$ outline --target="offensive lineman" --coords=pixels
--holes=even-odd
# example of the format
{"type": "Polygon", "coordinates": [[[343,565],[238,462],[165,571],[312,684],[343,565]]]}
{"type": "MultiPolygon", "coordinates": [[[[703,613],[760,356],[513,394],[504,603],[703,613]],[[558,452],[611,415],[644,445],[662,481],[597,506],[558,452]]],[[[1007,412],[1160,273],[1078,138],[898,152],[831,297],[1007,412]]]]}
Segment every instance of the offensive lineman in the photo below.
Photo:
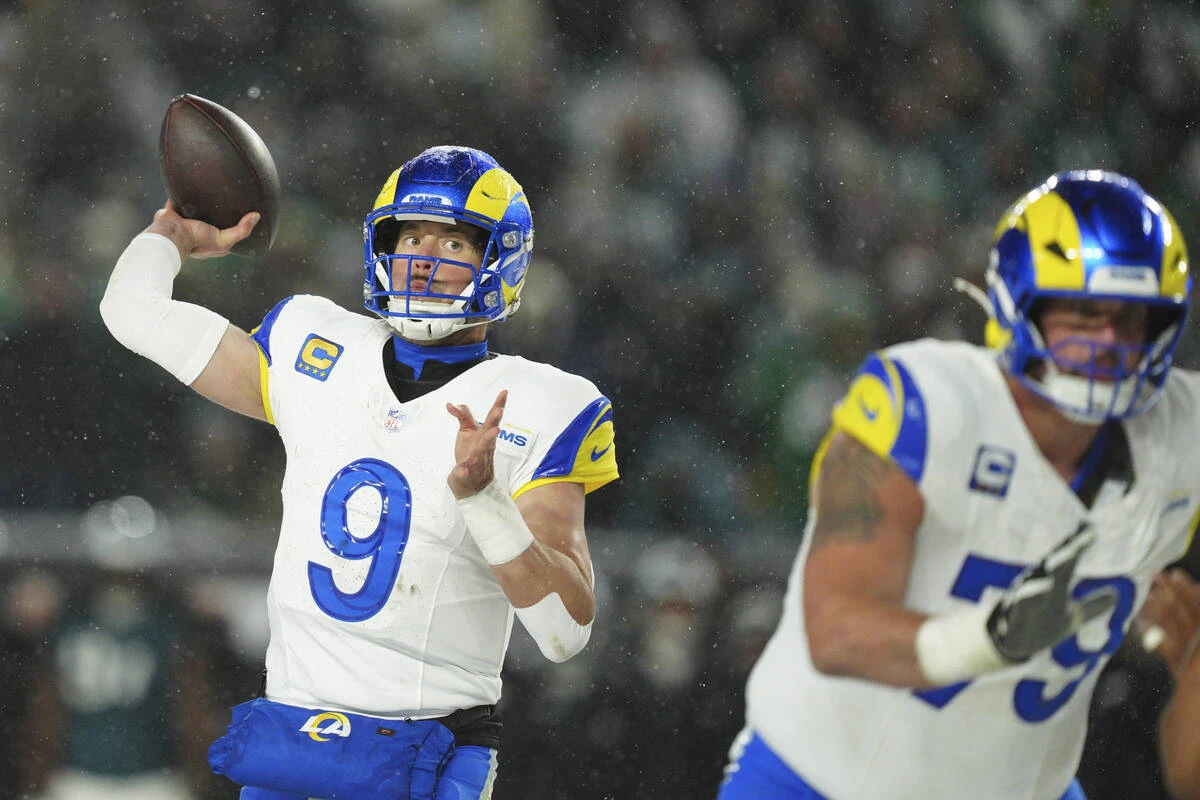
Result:
{"type": "Polygon", "coordinates": [[[1074,776],[1084,741],[1089,700],[1101,668],[1120,644],[1157,571],[1185,553],[1200,510],[1200,376],[1170,366],[1190,305],[1187,254],[1180,230],[1168,211],[1125,176],[1089,170],[1055,175],[1011,206],[997,227],[987,276],[990,350],[964,343],[923,340],[890,347],[869,357],[833,414],[832,429],[813,463],[814,501],[779,626],[748,679],[746,726],[733,744],[719,799],[864,800],[977,797],[1046,800],[1084,797],[1074,776]]]}
{"type": "Polygon", "coordinates": [[[323,298],[293,295],[276,305],[250,334],[208,310],[171,299],[172,283],[184,260],[222,255],[253,230],[256,213],[225,230],[179,216],[169,203],[131,243],[115,266],[100,312],[119,342],[156,362],[205,397],[239,413],[275,424],[287,451],[282,520],[268,598],[270,626],[265,696],[236,708],[230,731],[209,750],[213,769],[244,785],[243,800],[331,797],[488,798],[494,778],[500,725],[494,714],[514,612],[548,659],[563,662],[585,647],[594,615],[593,575],[584,530],[585,494],[617,478],[611,403],[589,381],[545,365],[487,352],[487,329],[517,310],[533,246],[532,216],[521,186],[486,153],[465,147],[434,147],[392,173],[365,221],[365,306],[380,318],[352,313],[323,298]]]}

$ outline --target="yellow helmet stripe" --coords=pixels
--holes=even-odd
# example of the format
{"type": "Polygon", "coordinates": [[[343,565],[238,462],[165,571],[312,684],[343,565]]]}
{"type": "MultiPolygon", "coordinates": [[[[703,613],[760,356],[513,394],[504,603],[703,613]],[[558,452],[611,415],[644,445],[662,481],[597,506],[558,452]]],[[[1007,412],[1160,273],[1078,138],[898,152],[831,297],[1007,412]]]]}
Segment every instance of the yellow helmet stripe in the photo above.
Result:
{"type": "Polygon", "coordinates": [[[1053,192],[1046,192],[1025,207],[1016,227],[1028,236],[1033,256],[1033,264],[1036,275],[1036,284],[1040,289],[1080,291],[1085,288],[1085,272],[1080,231],[1074,212],[1063,197],[1053,192]]]}
{"type": "Polygon", "coordinates": [[[503,169],[493,168],[482,175],[476,182],[465,204],[466,210],[497,222],[503,218],[511,202],[516,199],[528,206],[522,189],[513,176],[503,169]]]}
{"type": "Polygon", "coordinates": [[[394,203],[397,183],[401,169],[399,168],[392,172],[382,188],[375,201],[373,209],[377,209],[394,203]]]}
{"type": "Polygon", "coordinates": [[[1175,219],[1165,207],[1159,206],[1169,224],[1164,232],[1163,255],[1161,274],[1160,292],[1163,297],[1180,300],[1186,297],[1189,268],[1185,243],[1180,229],[1175,219]]]}

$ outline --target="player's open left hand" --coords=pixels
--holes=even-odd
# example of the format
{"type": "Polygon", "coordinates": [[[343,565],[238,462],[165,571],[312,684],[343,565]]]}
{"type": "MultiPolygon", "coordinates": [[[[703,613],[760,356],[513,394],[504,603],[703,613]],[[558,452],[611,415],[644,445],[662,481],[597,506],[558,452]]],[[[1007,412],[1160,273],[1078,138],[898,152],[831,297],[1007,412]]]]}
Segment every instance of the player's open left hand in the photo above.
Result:
{"type": "Polygon", "coordinates": [[[1135,619],[1135,628],[1145,649],[1160,656],[1173,675],[1177,679],[1191,659],[1200,636],[1200,585],[1181,568],[1174,568],[1155,575],[1144,606],[1135,619]]]}
{"type": "Polygon", "coordinates": [[[482,423],[477,423],[469,408],[465,405],[446,404],[447,411],[458,420],[459,428],[455,441],[455,464],[447,478],[447,483],[456,498],[461,499],[475,494],[490,484],[494,477],[494,453],[507,398],[507,391],[502,389],[482,423]]]}
{"type": "Polygon", "coordinates": [[[153,221],[145,232],[162,234],[172,240],[180,252],[182,258],[203,259],[227,255],[232,247],[249,236],[259,221],[260,215],[256,212],[246,213],[233,228],[219,229],[201,220],[184,218],[177,212],[168,200],[164,207],[156,212],[153,221]]]}
{"type": "Polygon", "coordinates": [[[1096,592],[1076,601],[1070,594],[1071,583],[1077,563],[1083,552],[1095,540],[1095,533],[1085,521],[1038,563],[1022,572],[1004,593],[989,617],[987,628],[994,645],[1001,655],[1013,662],[1023,661],[1070,636],[1091,619],[1111,611],[1117,599],[1113,592],[1096,592]]]}

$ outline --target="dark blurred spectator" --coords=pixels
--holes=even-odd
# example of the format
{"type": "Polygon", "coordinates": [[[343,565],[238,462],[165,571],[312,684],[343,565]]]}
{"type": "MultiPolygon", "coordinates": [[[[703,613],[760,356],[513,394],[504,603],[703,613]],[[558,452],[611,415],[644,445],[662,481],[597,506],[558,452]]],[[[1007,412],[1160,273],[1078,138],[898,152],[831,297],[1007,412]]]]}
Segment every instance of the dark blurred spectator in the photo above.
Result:
{"type": "Polygon", "coordinates": [[[641,470],[626,478],[625,501],[614,522],[622,529],[655,531],[662,537],[690,533],[707,542],[719,543],[734,531],[747,526],[740,509],[747,495],[737,460],[740,443],[731,435],[724,436],[718,431],[709,436],[710,428],[682,416],[675,419],[664,419],[647,432],[639,449],[641,470]]]}
{"type": "MultiPolygon", "coordinates": [[[[31,700],[29,689],[33,682],[38,664],[35,656],[47,632],[62,612],[65,599],[65,590],[60,578],[50,571],[40,568],[28,568],[20,570],[5,571],[0,578],[0,585],[6,586],[0,606],[0,706],[10,720],[23,720],[28,717],[31,700]]],[[[28,766],[25,762],[23,748],[7,745],[0,753],[0,797],[17,798],[23,796],[28,766]]]]}
{"type": "Polygon", "coordinates": [[[82,534],[93,562],[76,574],[56,620],[45,629],[28,682],[29,697],[22,720],[23,787],[39,800],[198,800],[213,796],[217,785],[207,768],[207,747],[221,730],[214,660],[222,653],[221,642],[188,614],[170,587],[170,570],[159,576],[151,571],[164,568],[170,555],[167,533],[154,509],[138,497],[98,503],[83,517],[82,534]]]}
{"type": "Polygon", "coordinates": [[[613,719],[611,758],[603,782],[609,797],[704,797],[719,780],[724,744],[714,737],[724,732],[724,722],[730,722],[735,732],[740,722],[734,693],[727,701],[708,684],[717,654],[714,645],[716,611],[727,577],[708,548],[679,538],[668,538],[647,547],[632,567],[627,623],[620,628],[613,657],[619,660],[605,673],[610,686],[603,698],[613,719]]]}
{"type": "Polygon", "coordinates": [[[807,506],[810,466],[843,387],[858,366],[863,345],[874,340],[877,325],[871,314],[871,300],[857,275],[836,275],[820,265],[810,265],[796,281],[775,294],[756,325],[747,326],[736,347],[737,357],[727,403],[736,410],[739,429],[748,433],[751,485],[745,496],[754,517],[782,530],[802,530],[807,506]]]}

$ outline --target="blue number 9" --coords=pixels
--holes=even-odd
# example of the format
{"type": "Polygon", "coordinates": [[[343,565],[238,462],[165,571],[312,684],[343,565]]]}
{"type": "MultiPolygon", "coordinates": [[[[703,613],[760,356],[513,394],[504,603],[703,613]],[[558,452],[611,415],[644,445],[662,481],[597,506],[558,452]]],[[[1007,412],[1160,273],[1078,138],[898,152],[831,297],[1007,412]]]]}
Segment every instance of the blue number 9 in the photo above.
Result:
{"type": "Polygon", "coordinates": [[[358,622],[369,619],[384,607],[393,589],[410,531],[412,498],[410,486],[403,474],[390,464],[376,459],[360,459],[346,466],[335,475],[326,489],[321,511],[321,532],[325,545],[335,555],[350,560],[372,559],[366,578],[358,592],[344,592],[337,587],[330,568],[312,562],[308,563],[308,578],[313,599],[325,614],[343,621],[358,622]],[[348,502],[358,491],[372,489],[379,493],[381,500],[379,518],[374,530],[365,538],[358,538],[350,531],[348,502]]]}

